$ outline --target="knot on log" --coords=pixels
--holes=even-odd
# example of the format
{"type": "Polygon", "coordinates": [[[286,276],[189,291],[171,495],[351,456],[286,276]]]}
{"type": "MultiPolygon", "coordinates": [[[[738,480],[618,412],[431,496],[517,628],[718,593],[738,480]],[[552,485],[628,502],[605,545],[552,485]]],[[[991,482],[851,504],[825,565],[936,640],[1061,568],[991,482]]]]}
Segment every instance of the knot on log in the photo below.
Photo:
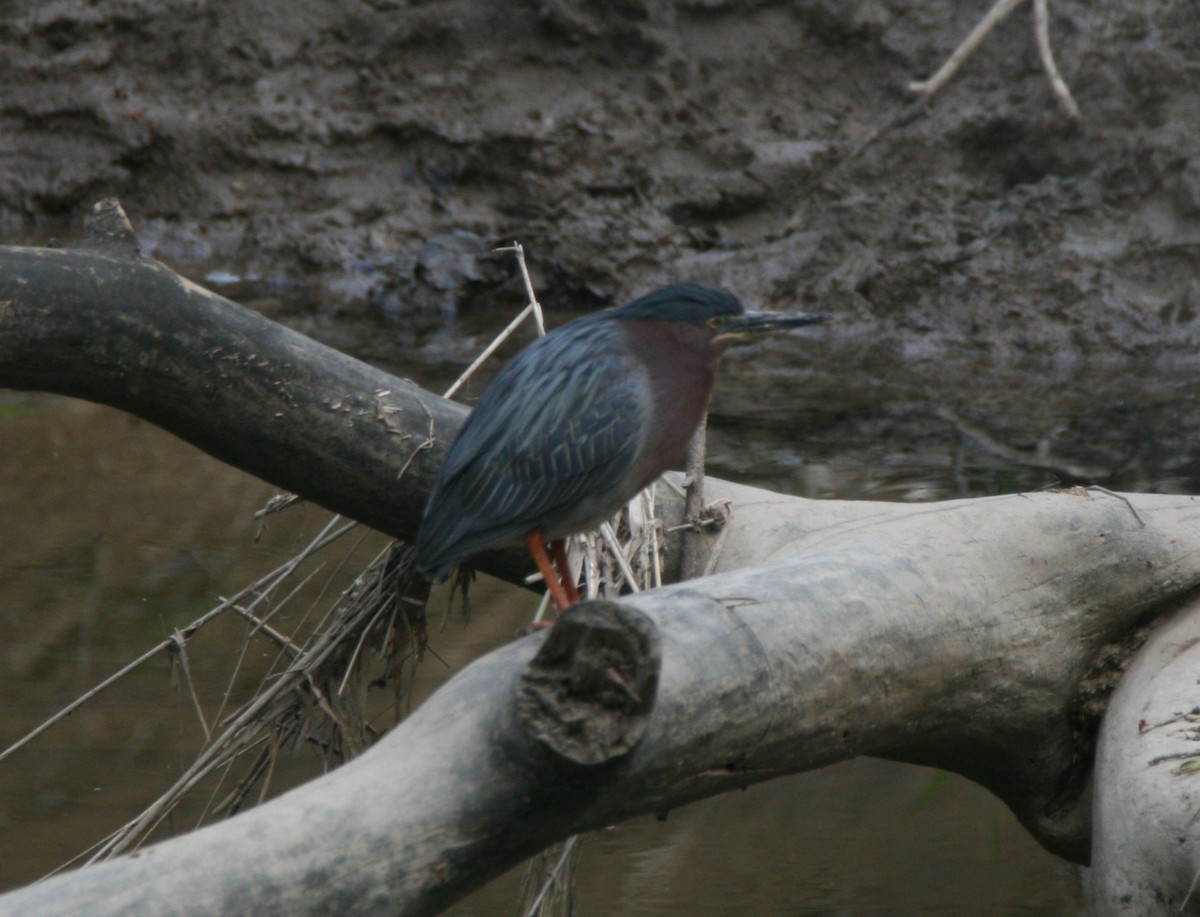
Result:
{"type": "Polygon", "coordinates": [[[518,686],[517,715],[527,735],[564,762],[587,768],[619,759],[631,751],[644,734],[655,699],[661,662],[660,638],[657,627],[645,615],[629,607],[606,601],[588,601],[568,608],[550,630],[542,646],[521,675],[518,686]]]}

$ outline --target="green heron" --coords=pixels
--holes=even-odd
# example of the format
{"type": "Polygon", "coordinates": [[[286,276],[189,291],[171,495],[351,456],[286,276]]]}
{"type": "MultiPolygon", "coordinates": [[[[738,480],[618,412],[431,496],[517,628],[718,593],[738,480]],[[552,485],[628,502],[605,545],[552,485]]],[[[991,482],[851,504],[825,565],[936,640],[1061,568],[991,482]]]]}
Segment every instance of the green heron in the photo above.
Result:
{"type": "Polygon", "coordinates": [[[416,543],[416,568],[436,581],[444,580],[457,563],[481,551],[524,540],[560,611],[580,597],[569,574],[562,539],[598,526],[681,457],[709,405],[717,360],[729,343],[763,333],[826,321],[826,315],[746,312],[738,298],[723,289],[682,283],[665,287],[619,307],[570,321],[526,347],[494,378],[463,425],[436,477],[416,543]],[[547,541],[560,575],[554,575],[546,548],[547,541]]]}

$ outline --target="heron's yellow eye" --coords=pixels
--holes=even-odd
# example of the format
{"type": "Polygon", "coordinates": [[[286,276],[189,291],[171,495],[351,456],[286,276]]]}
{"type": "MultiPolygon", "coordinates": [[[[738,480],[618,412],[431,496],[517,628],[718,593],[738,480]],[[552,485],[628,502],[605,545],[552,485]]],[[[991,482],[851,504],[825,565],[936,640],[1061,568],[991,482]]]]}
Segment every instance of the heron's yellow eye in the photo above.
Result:
{"type": "Polygon", "coordinates": [[[706,324],[711,330],[717,330],[722,324],[721,320],[719,316],[714,316],[707,319],[706,324]]]}

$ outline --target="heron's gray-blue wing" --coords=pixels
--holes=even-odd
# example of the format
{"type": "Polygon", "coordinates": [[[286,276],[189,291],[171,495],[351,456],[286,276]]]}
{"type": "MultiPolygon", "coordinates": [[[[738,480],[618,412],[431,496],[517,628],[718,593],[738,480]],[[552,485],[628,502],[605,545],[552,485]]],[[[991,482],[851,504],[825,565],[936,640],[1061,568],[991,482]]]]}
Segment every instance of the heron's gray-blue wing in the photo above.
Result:
{"type": "Polygon", "coordinates": [[[449,452],[435,484],[418,543],[418,564],[424,569],[443,570],[464,557],[561,519],[584,500],[601,497],[618,486],[633,466],[644,421],[642,380],[618,348],[620,329],[610,324],[589,327],[580,322],[582,334],[550,335],[532,344],[506,367],[484,393],[449,452]]]}

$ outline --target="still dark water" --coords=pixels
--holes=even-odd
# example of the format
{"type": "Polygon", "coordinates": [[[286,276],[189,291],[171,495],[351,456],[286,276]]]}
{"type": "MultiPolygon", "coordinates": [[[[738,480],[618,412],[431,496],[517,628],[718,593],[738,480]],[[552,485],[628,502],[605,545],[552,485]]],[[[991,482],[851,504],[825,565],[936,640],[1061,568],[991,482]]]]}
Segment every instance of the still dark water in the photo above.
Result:
{"type": "MultiPolygon", "coordinates": [[[[57,397],[0,392],[0,751],[129,661],[295,553],[326,523],[329,514],[305,505],[261,523],[253,515],[275,490],[225,466],[145,423],[113,410],[57,397]]],[[[1025,371],[1023,387],[979,370],[974,389],[935,371],[928,358],[873,351],[814,376],[810,365],[832,357],[821,342],[796,338],[730,356],[719,387],[709,448],[711,474],[805,496],[920,501],[1044,487],[1085,471],[1112,488],[1200,492],[1196,461],[1183,447],[1196,415],[1188,380],[1156,378],[1142,386],[1102,384],[1087,374],[1045,385],[1025,371]]],[[[1083,910],[1076,871],[1040,849],[993,796],[953,775],[865,758],[675,810],[665,822],[641,818],[586,837],[579,869],[577,913],[645,915],[1076,914],[1083,910]]],[[[152,801],[189,763],[202,738],[187,677],[208,718],[216,720],[224,697],[245,697],[262,673],[255,658],[230,666],[244,645],[247,625],[231,617],[207,629],[190,644],[187,676],[164,652],[0,764],[0,889],[32,881],[87,849],[152,801]]],[[[293,317],[290,323],[439,390],[508,317],[498,314],[467,318],[388,347],[394,328],[293,317]]],[[[412,696],[417,702],[453,671],[505,640],[533,613],[531,595],[499,583],[479,582],[470,619],[443,613],[444,595],[432,600],[432,645],[442,660],[423,664],[412,696]]],[[[283,614],[285,620],[323,611],[386,542],[361,528],[346,539],[283,614]]],[[[453,908],[459,916],[514,913],[519,869],[453,908]]],[[[320,773],[320,759],[301,750],[277,776],[276,787],[320,773]]],[[[199,815],[202,802],[178,812],[163,831],[187,830],[199,815]]]]}

